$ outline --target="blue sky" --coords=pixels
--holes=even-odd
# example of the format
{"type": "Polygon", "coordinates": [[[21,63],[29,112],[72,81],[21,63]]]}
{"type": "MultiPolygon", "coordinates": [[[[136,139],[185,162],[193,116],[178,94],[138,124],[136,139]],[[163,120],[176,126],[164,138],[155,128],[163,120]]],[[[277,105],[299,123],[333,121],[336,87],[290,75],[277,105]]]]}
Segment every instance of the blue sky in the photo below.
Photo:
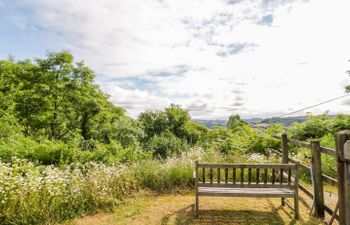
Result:
{"type": "MultiPolygon", "coordinates": [[[[77,60],[82,60],[96,72],[96,81],[110,96],[110,100],[117,105],[125,107],[129,115],[135,117],[141,112],[147,110],[162,109],[172,103],[180,104],[189,111],[193,118],[210,119],[223,119],[234,113],[240,113],[243,118],[276,116],[344,94],[344,86],[350,82],[345,72],[350,69],[350,51],[348,26],[350,5],[348,0],[333,1],[329,0],[243,0],[125,0],[58,0],[54,1],[40,0],[0,0],[0,58],[6,58],[11,54],[18,59],[42,57],[49,51],[70,50],[77,60]]],[[[350,113],[350,99],[346,98],[308,111],[317,114],[327,110],[331,113],[350,113]]]]}

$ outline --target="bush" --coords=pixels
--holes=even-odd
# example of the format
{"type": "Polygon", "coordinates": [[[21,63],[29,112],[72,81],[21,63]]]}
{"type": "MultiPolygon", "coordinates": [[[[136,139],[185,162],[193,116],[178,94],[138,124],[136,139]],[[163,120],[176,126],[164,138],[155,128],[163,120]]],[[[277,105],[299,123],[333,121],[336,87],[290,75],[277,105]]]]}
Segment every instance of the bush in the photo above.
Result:
{"type": "Polygon", "coordinates": [[[71,162],[74,147],[59,141],[47,141],[38,142],[29,138],[18,135],[8,139],[4,139],[0,140],[0,159],[9,162],[11,161],[12,157],[27,159],[31,161],[37,161],[41,163],[46,165],[51,164],[57,164],[71,162]]]}
{"type": "Polygon", "coordinates": [[[211,162],[207,159],[210,159],[214,160],[218,159],[222,160],[221,156],[216,153],[218,152],[212,151],[205,152],[200,148],[195,148],[190,151],[184,152],[179,156],[169,157],[165,161],[161,160],[146,160],[138,163],[134,165],[134,169],[136,178],[141,187],[149,189],[153,191],[160,192],[174,192],[188,188],[194,185],[193,178],[194,164],[196,160],[211,162]]]}
{"type": "Polygon", "coordinates": [[[290,126],[288,130],[288,134],[293,138],[300,140],[304,140],[312,138],[319,138],[323,136],[329,132],[330,131],[329,124],[329,120],[327,114],[324,114],[320,116],[311,116],[313,115],[308,116],[308,120],[306,122],[302,123],[294,123],[290,126]]]}
{"type": "Polygon", "coordinates": [[[161,135],[157,135],[155,136],[150,140],[149,149],[153,154],[156,157],[165,159],[166,158],[173,155],[178,155],[182,152],[187,151],[189,147],[186,143],[172,134],[173,133],[162,133],[161,135]]]}
{"type": "Polygon", "coordinates": [[[36,166],[35,164],[22,160],[15,159],[11,164],[0,162],[0,224],[52,224],[81,215],[95,212],[100,209],[110,210],[122,203],[126,197],[132,194],[137,188],[137,183],[129,169],[122,166],[108,166],[101,164],[91,163],[83,165],[78,164],[69,166],[65,169],[60,169],[50,166],[36,166]]]}

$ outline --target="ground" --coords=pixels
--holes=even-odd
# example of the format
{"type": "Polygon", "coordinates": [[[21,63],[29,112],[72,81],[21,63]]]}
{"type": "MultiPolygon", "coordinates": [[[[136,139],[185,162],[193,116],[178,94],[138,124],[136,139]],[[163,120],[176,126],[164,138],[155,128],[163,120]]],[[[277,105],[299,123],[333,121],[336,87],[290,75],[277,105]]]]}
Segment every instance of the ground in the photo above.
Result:
{"type": "MultiPolygon", "coordinates": [[[[101,213],[76,219],[65,224],[68,225],[143,225],[185,225],[190,224],[199,225],[216,224],[214,225],[229,224],[254,225],[277,225],[292,224],[308,225],[325,224],[310,217],[309,214],[310,209],[304,200],[300,199],[300,208],[301,218],[298,222],[293,219],[293,211],[286,206],[282,207],[280,199],[264,198],[260,199],[250,198],[234,198],[200,197],[200,213],[198,218],[195,217],[193,212],[194,202],[194,195],[190,193],[179,195],[180,194],[165,195],[143,194],[134,198],[124,205],[120,207],[113,213],[101,213]]],[[[292,203],[292,199],[288,200],[292,203]]]]}

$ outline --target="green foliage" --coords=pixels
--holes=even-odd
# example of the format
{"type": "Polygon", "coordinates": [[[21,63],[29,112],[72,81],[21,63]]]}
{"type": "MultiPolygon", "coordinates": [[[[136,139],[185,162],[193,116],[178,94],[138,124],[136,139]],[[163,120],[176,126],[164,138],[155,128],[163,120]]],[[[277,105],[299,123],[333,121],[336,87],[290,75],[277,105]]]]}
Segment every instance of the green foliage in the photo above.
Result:
{"type": "Polygon", "coordinates": [[[266,129],[266,133],[269,135],[273,135],[285,133],[285,129],[283,124],[279,123],[276,123],[271,125],[266,129]]]}
{"type": "Polygon", "coordinates": [[[161,192],[169,191],[174,192],[193,185],[193,181],[192,177],[193,173],[193,165],[180,164],[168,163],[163,163],[160,161],[148,160],[150,161],[143,161],[141,165],[136,168],[136,177],[142,187],[145,188],[151,189],[152,191],[161,192]]]}
{"type": "MultiPolygon", "coordinates": [[[[320,141],[320,145],[326,147],[335,149],[335,134],[340,131],[350,129],[350,115],[343,115],[341,114],[337,115],[333,118],[330,118],[326,113],[319,116],[315,116],[309,115],[307,121],[303,123],[295,123],[288,129],[288,133],[290,137],[300,140],[304,140],[317,139],[320,141]]],[[[336,177],[336,160],[333,156],[329,156],[324,154],[322,156],[322,169],[324,173],[333,177],[336,177]]],[[[307,165],[309,160],[305,159],[305,155],[306,156],[310,157],[310,149],[300,148],[294,146],[290,146],[291,151],[296,155],[293,157],[305,162],[307,165]]],[[[309,181],[309,175],[305,174],[305,179],[309,181]]]]}
{"type": "Polygon", "coordinates": [[[0,162],[0,224],[53,224],[89,213],[93,213],[102,209],[109,210],[123,203],[126,197],[132,195],[137,189],[137,184],[132,172],[127,168],[123,166],[108,166],[101,164],[91,163],[83,165],[79,164],[71,165],[64,169],[61,169],[49,166],[44,167],[35,165],[22,160],[15,159],[9,164],[0,162]]]}
{"type": "Polygon", "coordinates": [[[185,131],[184,125],[185,127],[185,125],[190,119],[189,113],[178,105],[171,104],[171,106],[165,109],[165,112],[167,116],[169,123],[171,131],[178,137],[182,139],[185,138],[186,138],[185,131]]]}
{"type": "Polygon", "coordinates": [[[163,111],[150,111],[141,113],[138,120],[145,134],[141,142],[145,148],[153,152],[154,156],[158,157],[165,158],[174,154],[177,154],[189,148],[187,144],[192,145],[203,142],[204,138],[208,131],[208,129],[202,125],[200,125],[190,119],[188,112],[177,105],[172,104],[163,111]]]}
{"type": "MultiPolygon", "coordinates": [[[[56,53],[49,53],[47,57],[43,59],[37,59],[33,61],[28,60],[15,62],[13,61],[0,61],[0,82],[2,85],[0,89],[0,97],[1,101],[0,110],[0,118],[9,115],[15,118],[24,135],[37,139],[39,137],[47,138],[51,140],[59,140],[68,141],[76,138],[80,136],[85,140],[102,138],[96,134],[105,132],[105,130],[95,130],[99,128],[107,128],[103,123],[110,123],[113,121],[100,119],[101,116],[108,117],[108,114],[115,113],[117,108],[108,102],[107,97],[100,91],[98,86],[94,84],[94,75],[92,71],[81,62],[74,63],[74,58],[69,52],[63,51],[56,53]],[[101,124],[96,125],[97,121],[101,124]]],[[[118,114],[114,114],[113,118],[122,116],[123,112],[118,114]]]]}
{"type": "Polygon", "coordinates": [[[327,114],[322,114],[324,115],[318,116],[309,115],[307,121],[303,123],[293,123],[291,127],[289,127],[288,132],[290,136],[299,140],[304,140],[312,138],[319,138],[323,136],[328,132],[329,132],[329,120],[327,114]]]}
{"type": "Polygon", "coordinates": [[[153,111],[147,111],[149,112],[145,112],[141,113],[139,117],[139,121],[142,126],[145,133],[145,142],[147,142],[153,137],[162,133],[166,131],[169,127],[168,119],[166,113],[161,111],[157,111],[151,112],[153,111]]]}
{"type": "Polygon", "coordinates": [[[256,153],[263,154],[267,154],[267,150],[270,148],[276,148],[276,146],[279,146],[279,142],[271,138],[270,134],[262,134],[251,128],[247,125],[243,123],[238,127],[237,125],[234,130],[223,127],[214,127],[210,129],[206,137],[207,143],[203,146],[210,147],[215,147],[219,149],[221,153],[228,154],[236,153],[243,154],[251,154],[256,153]]]}
{"type": "Polygon", "coordinates": [[[329,124],[328,124],[330,132],[334,134],[337,132],[344,130],[349,130],[350,128],[350,115],[338,114],[336,117],[329,121],[329,124]]]}
{"type": "Polygon", "coordinates": [[[235,115],[231,115],[229,118],[229,120],[227,124],[227,128],[233,130],[239,129],[242,125],[247,124],[246,122],[240,119],[240,115],[236,114],[235,115]]]}
{"type": "Polygon", "coordinates": [[[199,142],[199,143],[204,141],[204,138],[208,132],[208,130],[206,127],[191,120],[188,120],[184,125],[184,132],[187,140],[189,144],[193,145],[192,146],[199,142]]]}
{"type": "Polygon", "coordinates": [[[161,158],[166,158],[169,156],[175,155],[179,155],[180,153],[185,151],[189,149],[186,143],[171,133],[167,132],[160,135],[158,135],[154,136],[150,141],[149,147],[149,151],[153,152],[153,156],[161,158]]]}

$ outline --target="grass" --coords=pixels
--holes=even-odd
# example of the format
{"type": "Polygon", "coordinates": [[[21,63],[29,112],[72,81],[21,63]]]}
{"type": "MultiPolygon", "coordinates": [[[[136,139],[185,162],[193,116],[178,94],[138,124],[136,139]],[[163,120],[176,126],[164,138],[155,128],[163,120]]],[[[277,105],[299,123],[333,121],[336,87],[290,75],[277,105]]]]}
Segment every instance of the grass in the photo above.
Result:
{"type": "Polygon", "coordinates": [[[272,199],[264,198],[260,199],[248,198],[230,198],[204,197],[200,198],[200,213],[198,218],[195,217],[193,209],[194,205],[194,197],[192,193],[181,195],[159,195],[149,194],[138,197],[130,201],[125,205],[119,208],[113,213],[103,213],[76,219],[64,225],[128,225],[126,224],[141,225],[145,224],[152,225],[184,225],[195,224],[193,225],[221,224],[264,225],[282,225],[286,224],[305,225],[315,225],[324,223],[308,216],[309,209],[304,201],[300,203],[301,214],[301,218],[298,222],[293,219],[293,213],[289,208],[280,206],[280,199],[272,199]]]}

